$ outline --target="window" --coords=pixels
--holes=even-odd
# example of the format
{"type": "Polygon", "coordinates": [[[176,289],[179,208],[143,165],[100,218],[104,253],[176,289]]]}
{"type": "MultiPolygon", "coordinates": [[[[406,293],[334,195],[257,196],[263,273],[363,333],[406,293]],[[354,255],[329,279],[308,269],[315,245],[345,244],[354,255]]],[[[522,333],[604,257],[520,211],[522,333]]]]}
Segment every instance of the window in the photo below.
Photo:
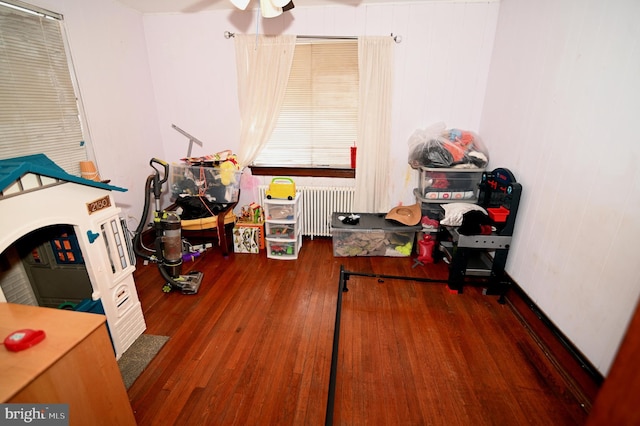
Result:
{"type": "Polygon", "coordinates": [[[0,86],[0,158],[4,158],[43,153],[70,174],[80,175],[80,161],[88,160],[79,112],[79,106],[66,53],[61,16],[51,12],[36,8],[27,10],[25,4],[17,1],[13,5],[0,1],[0,86]]]}
{"type": "Polygon", "coordinates": [[[255,166],[342,168],[350,168],[350,149],[355,143],[357,134],[359,77],[358,72],[358,40],[303,40],[297,42],[283,107],[275,129],[267,145],[254,162],[255,166]]]}
{"type": "Polygon", "coordinates": [[[74,231],[70,229],[63,231],[58,237],[52,239],[50,242],[56,262],[60,265],[69,264],[84,264],[84,260],[74,231]]]}

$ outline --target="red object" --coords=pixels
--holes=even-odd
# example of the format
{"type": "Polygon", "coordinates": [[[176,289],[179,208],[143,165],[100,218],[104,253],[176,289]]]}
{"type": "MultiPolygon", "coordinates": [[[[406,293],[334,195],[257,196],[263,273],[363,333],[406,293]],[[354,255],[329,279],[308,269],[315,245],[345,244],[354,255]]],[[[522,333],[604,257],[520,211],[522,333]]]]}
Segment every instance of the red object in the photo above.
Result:
{"type": "Polygon", "coordinates": [[[492,226],[490,225],[480,225],[480,234],[483,235],[491,235],[492,233],[492,226]]]}
{"type": "Polygon", "coordinates": [[[433,251],[436,243],[434,239],[429,235],[425,233],[423,240],[418,241],[419,248],[419,252],[418,260],[424,263],[434,263],[433,255],[433,251]]]}
{"type": "Polygon", "coordinates": [[[357,147],[352,147],[350,148],[351,162],[351,168],[354,169],[356,168],[356,159],[357,147]]]}
{"type": "Polygon", "coordinates": [[[506,221],[506,219],[510,212],[509,210],[502,206],[501,206],[497,208],[487,208],[487,211],[489,216],[494,222],[498,223],[502,223],[506,221]]]}
{"type": "Polygon", "coordinates": [[[5,347],[10,351],[17,352],[31,347],[42,341],[46,336],[44,330],[21,329],[14,332],[5,338],[4,343],[5,347]]]}
{"type": "Polygon", "coordinates": [[[430,186],[433,188],[441,189],[445,189],[449,187],[449,183],[447,179],[447,175],[444,173],[433,172],[431,176],[432,181],[430,186]]]}

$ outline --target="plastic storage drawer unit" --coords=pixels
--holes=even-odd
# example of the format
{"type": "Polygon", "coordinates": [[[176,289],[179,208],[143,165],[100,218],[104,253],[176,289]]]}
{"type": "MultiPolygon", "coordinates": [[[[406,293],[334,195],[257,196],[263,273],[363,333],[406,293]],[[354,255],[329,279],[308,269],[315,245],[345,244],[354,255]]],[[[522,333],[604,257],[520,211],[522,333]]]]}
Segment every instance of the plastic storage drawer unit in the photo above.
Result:
{"type": "Polygon", "coordinates": [[[297,259],[300,250],[302,246],[301,219],[301,198],[298,193],[293,200],[269,199],[263,199],[265,218],[265,234],[267,257],[272,259],[293,260],[297,259]]]}
{"type": "Polygon", "coordinates": [[[368,256],[406,257],[411,255],[416,234],[421,229],[421,225],[411,226],[402,225],[394,221],[385,219],[386,213],[375,214],[361,213],[358,225],[348,225],[341,222],[338,216],[347,216],[351,213],[333,213],[332,225],[333,252],[335,257],[368,256]]]}

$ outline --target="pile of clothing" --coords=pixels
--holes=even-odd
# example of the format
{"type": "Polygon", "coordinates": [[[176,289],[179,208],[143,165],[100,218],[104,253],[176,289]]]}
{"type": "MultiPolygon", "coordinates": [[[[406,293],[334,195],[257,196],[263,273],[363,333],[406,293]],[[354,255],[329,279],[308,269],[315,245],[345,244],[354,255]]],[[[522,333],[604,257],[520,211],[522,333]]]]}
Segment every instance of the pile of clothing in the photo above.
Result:
{"type": "Polygon", "coordinates": [[[485,168],[489,161],[488,154],[480,138],[474,132],[457,129],[447,129],[442,122],[427,128],[416,130],[409,140],[409,156],[408,161],[411,167],[418,169],[422,167],[435,168],[485,168]]]}

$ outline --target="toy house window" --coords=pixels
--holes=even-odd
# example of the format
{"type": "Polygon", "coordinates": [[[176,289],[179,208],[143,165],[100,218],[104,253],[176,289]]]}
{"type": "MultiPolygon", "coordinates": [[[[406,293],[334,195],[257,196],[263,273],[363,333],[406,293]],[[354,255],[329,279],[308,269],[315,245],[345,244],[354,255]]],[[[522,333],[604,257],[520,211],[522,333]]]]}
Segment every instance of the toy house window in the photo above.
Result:
{"type": "Polygon", "coordinates": [[[31,250],[30,254],[30,258],[31,262],[35,264],[39,264],[43,263],[42,259],[39,252],[37,248],[35,248],[31,250]]]}
{"type": "MultiPolygon", "coordinates": [[[[73,232],[64,232],[59,236],[52,239],[50,243],[54,258],[59,265],[84,264],[84,261],[81,250],[78,244],[77,238],[73,232]]],[[[41,263],[38,255],[38,259],[34,258],[37,263],[41,263]]]]}
{"type": "Polygon", "coordinates": [[[254,161],[253,166],[264,167],[270,166],[289,167],[325,167],[350,168],[350,149],[354,144],[357,135],[359,87],[358,56],[358,40],[312,40],[304,39],[297,41],[283,106],[275,129],[267,145],[254,161]]]}
{"type": "Polygon", "coordinates": [[[82,131],[82,107],[68,57],[62,15],[14,0],[0,0],[0,80],[0,110],[7,112],[0,130],[0,158],[6,158],[43,153],[70,174],[80,175],[80,161],[87,160],[87,140],[82,131]]]}
{"type": "Polygon", "coordinates": [[[128,262],[127,258],[129,254],[124,237],[120,231],[117,219],[112,219],[106,224],[101,224],[101,231],[105,242],[111,266],[112,272],[115,273],[119,270],[123,270],[128,266],[128,262]],[[116,265],[120,265],[118,269],[116,265]]]}

